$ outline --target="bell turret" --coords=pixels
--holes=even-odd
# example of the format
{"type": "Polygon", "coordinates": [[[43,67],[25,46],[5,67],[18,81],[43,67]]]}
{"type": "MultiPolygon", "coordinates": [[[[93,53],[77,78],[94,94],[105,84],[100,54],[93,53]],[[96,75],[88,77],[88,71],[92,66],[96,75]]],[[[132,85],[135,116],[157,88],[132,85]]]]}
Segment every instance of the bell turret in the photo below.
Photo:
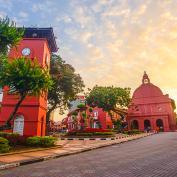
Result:
{"type": "Polygon", "coordinates": [[[146,84],[150,83],[150,80],[145,70],[144,73],[142,81],[142,84],[146,84]]]}

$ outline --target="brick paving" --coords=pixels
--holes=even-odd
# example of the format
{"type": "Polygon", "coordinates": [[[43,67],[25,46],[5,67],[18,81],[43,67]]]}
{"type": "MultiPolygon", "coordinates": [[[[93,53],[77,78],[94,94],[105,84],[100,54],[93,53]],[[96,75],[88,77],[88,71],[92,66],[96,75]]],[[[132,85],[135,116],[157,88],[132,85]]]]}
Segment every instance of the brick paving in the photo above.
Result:
{"type": "Polygon", "coordinates": [[[0,172],[0,177],[177,177],[177,132],[171,133],[162,133],[151,136],[133,141],[128,142],[107,147],[69,156],[63,157],[56,159],[46,161],[10,169],[6,170],[0,172]]]}
{"type": "Polygon", "coordinates": [[[151,135],[149,134],[141,134],[139,135],[123,137],[120,134],[119,138],[122,137],[121,139],[109,140],[102,140],[104,141],[98,140],[100,141],[94,140],[66,140],[62,141],[60,139],[57,143],[57,145],[63,145],[57,148],[52,148],[39,151],[27,152],[23,152],[14,154],[4,155],[0,155],[0,170],[6,168],[12,167],[15,166],[19,166],[19,163],[28,162],[36,162],[35,159],[37,160],[45,158],[46,159],[52,158],[56,156],[60,156],[68,154],[72,154],[74,153],[83,151],[87,149],[93,149],[94,147],[98,147],[112,144],[113,143],[118,143],[123,142],[129,140],[135,139],[141,137],[151,135]]]}

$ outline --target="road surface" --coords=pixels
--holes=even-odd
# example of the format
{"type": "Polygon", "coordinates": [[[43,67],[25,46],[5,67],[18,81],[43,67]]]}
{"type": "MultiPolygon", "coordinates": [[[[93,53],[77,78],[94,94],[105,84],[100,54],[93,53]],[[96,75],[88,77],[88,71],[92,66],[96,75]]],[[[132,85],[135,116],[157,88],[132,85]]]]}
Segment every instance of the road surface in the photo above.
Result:
{"type": "Polygon", "coordinates": [[[0,172],[0,177],[177,177],[177,132],[172,132],[168,133],[162,133],[154,135],[140,139],[128,142],[99,149],[69,156],[28,165],[10,169],[5,170],[0,172]]]}

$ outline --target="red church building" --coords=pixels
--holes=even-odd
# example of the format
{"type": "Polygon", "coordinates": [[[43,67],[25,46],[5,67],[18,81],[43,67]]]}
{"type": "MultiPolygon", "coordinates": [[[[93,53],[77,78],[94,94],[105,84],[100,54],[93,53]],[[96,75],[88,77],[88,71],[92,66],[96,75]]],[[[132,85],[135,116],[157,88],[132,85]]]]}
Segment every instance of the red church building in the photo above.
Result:
{"type": "MultiPolygon", "coordinates": [[[[52,28],[25,28],[24,36],[17,47],[12,48],[9,53],[9,59],[12,60],[17,58],[23,56],[32,60],[37,59],[42,68],[50,68],[50,58],[52,52],[57,52],[58,49],[56,43],[54,34],[52,28]]],[[[13,128],[12,131],[20,134],[26,136],[41,136],[45,135],[46,122],[47,100],[47,92],[37,97],[33,96],[28,96],[22,103],[20,107],[11,124],[13,128]]],[[[18,95],[11,94],[9,87],[4,87],[3,90],[3,94],[0,113],[0,125],[4,124],[7,120],[12,112],[18,100],[18,95]]]]}
{"type": "Polygon", "coordinates": [[[138,129],[142,131],[147,130],[155,130],[168,131],[172,131],[176,130],[176,115],[173,109],[172,105],[172,101],[169,97],[168,95],[163,95],[163,94],[160,88],[152,84],[148,76],[145,71],[142,81],[142,84],[134,91],[131,102],[130,106],[129,106],[127,118],[128,126],[129,130],[134,129],[138,129]]]}

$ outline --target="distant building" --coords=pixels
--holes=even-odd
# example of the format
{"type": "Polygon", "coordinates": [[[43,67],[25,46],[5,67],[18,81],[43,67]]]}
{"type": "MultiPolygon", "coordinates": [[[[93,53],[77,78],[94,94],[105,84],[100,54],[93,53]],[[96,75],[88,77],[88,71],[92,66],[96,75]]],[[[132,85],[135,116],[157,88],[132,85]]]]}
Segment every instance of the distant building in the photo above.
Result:
{"type": "Polygon", "coordinates": [[[145,71],[142,81],[142,84],[134,91],[131,103],[128,110],[127,120],[129,129],[138,129],[142,131],[147,130],[153,130],[172,131],[176,130],[176,115],[173,109],[172,105],[172,101],[169,97],[168,95],[163,95],[163,94],[160,88],[152,84],[148,76],[145,71]]]}
{"type": "MultiPolygon", "coordinates": [[[[69,131],[72,130],[86,128],[95,128],[108,129],[112,129],[113,127],[112,119],[111,119],[110,115],[101,108],[95,107],[96,108],[91,108],[87,105],[85,105],[85,96],[78,96],[76,100],[71,102],[71,109],[69,110],[67,118],[63,119],[63,121],[61,122],[65,123],[66,126],[69,131]],[[78,107],[79,104],[84,104],[84,108],[80,109],[78,107]],[[84,118],[84,114],[86,114],[85,116],[84,118]]],[[[120,115],[114,113],[113,116],[115,119],[116,120],[120,118],[120,115]]]]}
{"type": "Polygon", "coordinates": [[[53,132],[60,132],[58,131],[62,130],[62,122],[61,121],[57,121],[57,122],[52,120],[51,122],[50,120],[50,131],[53,132]]]}
{"type": "Polygon", "coordinates": [[[77,106],[80,104],[85,104],[85,96],[77,96],[76,100],[70,102],[70,107],[69,112],[71,112],[77,109],[77,106]]]}
{"type": "Polygon", "coordinates": [[[64,130],[68,129],[68,117],[64,118],[61,122],[62,126],[62,130],[64,130]]]}

